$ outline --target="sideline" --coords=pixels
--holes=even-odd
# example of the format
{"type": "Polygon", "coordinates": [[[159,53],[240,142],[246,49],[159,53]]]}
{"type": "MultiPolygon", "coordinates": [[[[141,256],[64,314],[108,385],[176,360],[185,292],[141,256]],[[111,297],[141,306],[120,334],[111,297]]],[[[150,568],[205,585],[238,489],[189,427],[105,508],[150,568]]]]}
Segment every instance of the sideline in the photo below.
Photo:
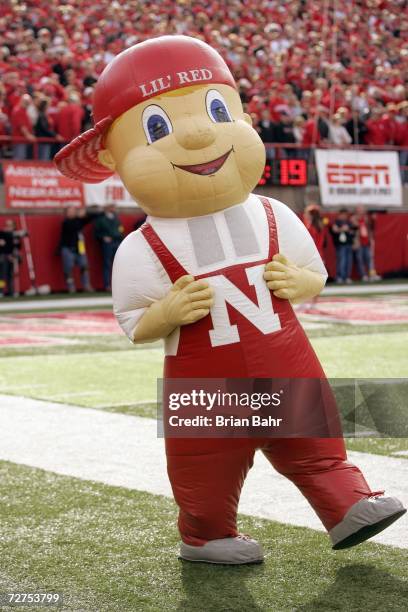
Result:
{"type": "Polygon", "coordinates": [[[102,306],[113,307],[112,297],[108,296],[102,296],[100,297],[72,297],[48,299],[38,298],[40,299],[26,300],[19,300],[18,298],[0,303],[0,312],[6,312],[10,313],[20,311],[50,310],[55,309],[86,308],[98,307],[102,306]]]}
{"type": "MultiPolygon", "coordinates": [[[[155,421],[150,419],[0,394],[0,459],[39,468],[60,474],[172,497],[171,489],[166,472],[163,440],[157,438],[155,421]]],[[[322,526],[306,501],[293,484],[273,470],[261,453],[257,453],[254,466],[250,472],[244,486],[239,509],[241,513],[300,526],[323,530],[322,526]]],[[[349,452],[349,459],[361,467],[373,490],[386,489],[387,493],[397,496],[408,505],[408,460],[356,452],[349,452]]],[[[407,521],[405,517],[387,530],[373,539],[377,542],[408,549],[407,521]]]]}
{"type": "MultiPolygon", "coordinates": [[[[108,296],[101,296],[99,297],[73,297],[49,299],[23,300],[6,300],[8,301],[0,304],[0,311],[4,312],[27,311],[55,309],[108,306],[112,307],[112,298],[108,296]]],[[[330,285],[324,288],[320,296],[338,296],[378,294],[389,294],[408,293],[408,282],[392,284],[384,283],[375,284],[367,283],[360,283],[353,285],[330,285]]]]}

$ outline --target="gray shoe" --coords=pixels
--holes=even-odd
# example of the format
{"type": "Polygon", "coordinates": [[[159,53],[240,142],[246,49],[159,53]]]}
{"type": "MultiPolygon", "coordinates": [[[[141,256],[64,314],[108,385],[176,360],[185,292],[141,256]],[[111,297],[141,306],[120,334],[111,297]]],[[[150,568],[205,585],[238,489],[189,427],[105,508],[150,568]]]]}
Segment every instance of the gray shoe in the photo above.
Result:
{"type": "Polygon", "coordinates": [[[247,536],[241,535],[235,537],[212,540],[201,546],[196,546],[188,545],[182,542],[180,548],[180,558],[194,562],[201,562],[217,564],[224,564],[233,565],[240,564],[261,563],[263,560],[263,553],[262,548],[257,541],[247,536]]]}
{"type": "Polygon", "coordinates": [[[402,516],[407,511],[396,497],[386,497],[382,495],[373,495],[373,496],[365,498],[354,504],[348,511],[342,521],[329,531],[329,535],[333,545],[334,550],[342,549],[351,547],[361,543],[377,534],[386,528],[402,516]]]}

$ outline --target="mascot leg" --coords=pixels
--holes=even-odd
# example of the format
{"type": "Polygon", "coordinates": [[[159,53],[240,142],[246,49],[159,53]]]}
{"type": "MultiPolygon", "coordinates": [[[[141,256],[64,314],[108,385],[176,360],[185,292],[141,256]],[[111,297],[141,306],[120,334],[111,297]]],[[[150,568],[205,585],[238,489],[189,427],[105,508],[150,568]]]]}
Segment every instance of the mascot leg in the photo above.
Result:
{"type": "Polygon", "coordinates": [[[261,547],[255,540],[238,534],[236,523],[237,509],[241,490],[245,477],[253,462],[255,446],[250,440],[196,439],[167,439],[167,458],[168,472],[176,502],[180,508],[178,524],[182,540],[180,555],[184,560],[224,564],[239,564],[260,562],[263,558],[261,547]]]}
{"type": "Polygon", "coordinates": [[[382,492],[372,493],[362,474],[357,467],[348,462],[343,439],[331,438],[304,438],[302,439],[280,439],[270,440],[262,450],[277,471],[291,480],[300,490],[312,506],[329,533],[334,549],[347,548],[362,542],[383,530],[406,512],[399,500],[395,498],[382,496],[382,492]]]}

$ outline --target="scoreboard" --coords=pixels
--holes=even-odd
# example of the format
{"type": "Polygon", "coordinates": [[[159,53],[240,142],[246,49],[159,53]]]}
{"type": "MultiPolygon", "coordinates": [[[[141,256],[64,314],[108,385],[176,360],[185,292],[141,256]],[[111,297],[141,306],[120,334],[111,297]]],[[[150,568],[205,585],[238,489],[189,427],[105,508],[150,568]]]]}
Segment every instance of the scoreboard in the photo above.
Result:
{"type": "Polygon", "coordinates": [[[258,184],[261,186],[269,185],[282,186],[303,186],[307,185],[307,160],[303,159],[281,159],[277,160],[271,160],[266,163],[263,174],[258,184]]]}

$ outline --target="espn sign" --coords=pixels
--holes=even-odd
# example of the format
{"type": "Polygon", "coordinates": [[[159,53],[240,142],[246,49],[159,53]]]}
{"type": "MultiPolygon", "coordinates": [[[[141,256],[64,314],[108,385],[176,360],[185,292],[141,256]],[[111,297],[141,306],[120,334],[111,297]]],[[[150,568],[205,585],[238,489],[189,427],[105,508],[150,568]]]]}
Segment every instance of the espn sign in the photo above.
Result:
{"type": "Polygon", "coordinates": [[[327,206],[366,204],[372,206],[402,206],[402,189],[397,152],[375,152],[344,150],[320,150],[316,150],[316,162],[322,203],[327,206]]]}
{"type": "Polygon", "coordinates": [[[371,185],[374,180],[374,185],[383,185],[387,187],[390,185],[390,178],[389,167],[386,165],[338,164],[331,163],[333,164],[327,164],[327,180],[330,185],[345,184],[355,184],[362,185],[367,184],[371,185]]]}

